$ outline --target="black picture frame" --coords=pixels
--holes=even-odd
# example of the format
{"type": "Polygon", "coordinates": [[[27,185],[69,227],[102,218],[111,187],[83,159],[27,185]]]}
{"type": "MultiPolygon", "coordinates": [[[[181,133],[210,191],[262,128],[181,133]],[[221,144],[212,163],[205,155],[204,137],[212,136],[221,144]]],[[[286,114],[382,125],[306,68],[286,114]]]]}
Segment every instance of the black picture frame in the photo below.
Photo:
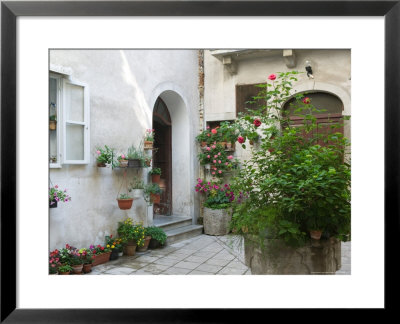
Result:
{"type": "MultiPolygon", "coordinates": [[[[384,133],[385,147],[384,159],[385,163],[384,183],[385,191],[384,205],[385,211],[385,310],[391,310],[396,300],[390,299],[398,281],[392,265],[399,254],[395,244],[391,243],[392,237],[398,237],[400,208],[399,181],[399,165],[400,145],[399,141],[400,117],[400,1],[317,1],[127,1],[122,2],[102,1],[74,2],[43,1],[39,2],[9,1],[2,1],[1,6],[1,322],[13,323],[128,323],[173,322],[177,323],[224,322],[247,310],[236,309],[208,311],[191,309],[101,309],[16,309],[16,254],[9,246],[15,246],[16,242],[16,63],[16,19],[20,16],[384,16],[385,22],[385,129],[384,133]]],[[[254,318],[260,310],[252,310],[254,318]]],[[[371,75],[373,75],[373,64],[371,64],[371,75]]],[[[374,100],[383,100],[383,98],[374,98],[374,100]]]]}

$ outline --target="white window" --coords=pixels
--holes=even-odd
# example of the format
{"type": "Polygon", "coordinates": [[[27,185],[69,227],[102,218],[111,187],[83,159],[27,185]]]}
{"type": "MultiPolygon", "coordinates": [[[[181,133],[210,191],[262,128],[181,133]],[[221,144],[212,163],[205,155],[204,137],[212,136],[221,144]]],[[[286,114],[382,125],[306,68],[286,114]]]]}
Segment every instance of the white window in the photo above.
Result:
{"type": "Polygon", "coordinates": [[[50,167],[56,167],[60,168],[63,164],[86,164],[90,163],[90,156],[89,152],[90,142],[89,136],[90,132],[90,120],[89,93],[88,86],[80,82],[70,80],[65,78],[61,75],[51,74],[49,82],[49,106],[50,122],[49,149],[50,167]],[[54,122],[52,126],[52,119],[56,119],[56,129],[54,129],[54,122]]]}

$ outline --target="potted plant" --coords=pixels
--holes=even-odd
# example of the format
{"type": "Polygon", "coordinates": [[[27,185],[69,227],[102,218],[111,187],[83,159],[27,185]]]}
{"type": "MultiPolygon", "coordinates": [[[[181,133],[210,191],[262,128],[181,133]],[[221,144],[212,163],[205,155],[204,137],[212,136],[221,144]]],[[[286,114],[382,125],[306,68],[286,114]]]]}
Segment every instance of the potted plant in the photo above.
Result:
{"type": "Polygon", "coordinates": [[[138,177],[134,177],[133,182],[131,182],[129,189],[128,189],[130,193],[132,190],[133,198],[134,198],[138,199],[142,197],[143,197],[144,184],[143,180],[139,179],[138,177]]]}
{"type": "Polygon", "coordinates": [[[159,183],[160,181],[161,172],[161,168],[152,168],[149,172],[150,176],[151,174],[152,182],[155,183],[159,183]]]}
{"type": "Polygon", "coordinates": [[[147,184],[144,189],[145,200],[156,204],[160,203],[160,196],[162,192],[162,190],[159,185],[160,184],[154,183],[149,183],[151,184],[147,184]]]}
{"type": "Polygon", "coordinates": [[[89,249],[83,248],[79,250],[80,255],[81,253],[81,258],[83,261],[83,273],[88,273],[92,271],[91,269],[92,267],[93,259],[94,259],[92,251],[89,249]]]}
{"type": "Polygon", "coordinates": [[[162,246],[166,243],[167,237],[166,233],[165,232],[162,228],[154,226],[151,226],[146,228],[146,235],[151,236],[151,241],[150,239],[149,247],[150,249],[154,249],[162,246]]]}
{"type": "Polygon", "coordinates": [[[141,147],[137,148],[133,145],[131,145],[128,149],[127,155],[128,161],[128,167],[137,168],[143,167],[144,161],[144,155],[142,150],[141,147]]]}
{"type": "Polygon", "coordinates": [[[110,249],[111,249],[111,251],[110,260],[114,260],[118,259],[119,255],[119,250],[116,243],[115,239],[113,239],[113,235],[109,235],[111,236],[106,236],[106,247],[110,249]]]}
{"type": "Polygon", "coordinates": [[[148,228],[144,228],[144,242],[143,246],[137,248],[137,251],[140,252],[144,252],[148,249],[151,238],[151,236],[148,231],[148,228]]]}
{"type": "Polygon", "coordinates": [[[84,260],[81,258],[81,253],[79,253],[79,250],[75,249],[72,252],[71,265],[73,269],[73,273],[76,274],[81,274],[82,272],[84,260]]]}
{"type": "Polygon", "coordinates": [[[69,275],[72,270],[73,272],[73,268],[68,264],[63,264],[65,265],[62,265],[58,267],[58,271],[60,275],[69,275]]]}
{"type": "Polygon", "coordinates": [[[196,140],[200,143],[200,147],[204,150],[206,148],[207,144],[207,142],[210,138],[211,134],[208,127],[207,129],[202,131],[196,138],[196,140]]]}
{"type": "Polygon", "coordinates": [[[96,150],[97,158],[96,156],[97,166],[100,167],[106,167],[107,164],[114,165],[114,161],[113,160],[115,155],[114,150],[106,145],[102,148],[98,147],[96,150]]]}
{"type": "Polygon", "coordinates": [[[52,208],[56,208],[59,201],[66,202],[67,202],[71,201],[71,197],[66,193],[67,191],[66,189],[62,190],[58,189],[59,188],[58,185],[54,185],[56,186],[49,188],[49,207],[52,208]]]}
{"type": "Polygon", "coordinates": [[[203,219],[204,233],[208,235],[225,235],[229,233],[229,223],[231,220],[232,214],[231,203],[235,198],[233,192],[228,184],[223,185],[219,182],[207,182],[199,178],[195,190],[205,195],[204,209],[203,214],[203,219]]]}
{"type": "Polygon", "coordinates": [[[59,252],[56,248],[56,250],[50,252],[49,257],[49,274],[58,274],[58,268],[61,264],[60,263],[59,252]]]}
{"type": "Polygon", "coordinates": [[[109,261],[111,253],[111,249],[108,248],[100,245],[94,246],[95,245],[91,245],[89,248],[93,256],[93,258],[92,267],[97,265],[105,263],[109,261]]]}
{"type": "Polygon", "coordinates": [[[147,129],[145,133],[144,140],[144,150],[152,150],[153,148],[153,144],[154,140],[155,130],[153,129],[147,129]]]}
{"type": "Polygon", "coordinates": [[[127,210],[131,208],[133,203],[133,198],[132,198],[127,194],[120,194],[119,198],[117,198],[119,208],[122,210],[127,210]]]}
{"type": "Polygon", "coordinates": [[[123,222],[119,222],[118,230],[117,230],[120,237],[123,245],[124,253],[128,256],[134,256],[137,246],[143,246],[144,242],[144,227],[141,225],[135,225],[132,219],[128,217],[123,222]]]}
{"type": "Polygon", "coordinates": [[[122,155],[119,155],[117,159],[119,163],[119,166],[122,168],[126,168],[128,165],[128,161],[125,154],[120,154],[122,155]]]}
{"type": "Polygon", "coordinates": [[[50,115],[49,118],[49,129],[52,130],[56,130],[57,120],[57,116],[55,115],[50,115]]]}

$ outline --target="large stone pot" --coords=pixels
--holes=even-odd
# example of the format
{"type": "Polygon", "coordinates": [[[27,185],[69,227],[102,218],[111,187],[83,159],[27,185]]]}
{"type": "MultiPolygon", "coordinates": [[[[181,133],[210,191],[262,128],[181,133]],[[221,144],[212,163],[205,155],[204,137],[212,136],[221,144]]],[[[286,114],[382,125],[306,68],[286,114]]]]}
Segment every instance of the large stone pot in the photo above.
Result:
{"type": "Polygon", "coordinates": [[[204,233],[208,235],[212,235],[217,236],[225,235],[229,233],[229,223],[232,218],[232,211],[230,208],[224,209],[211,209],[204,206],[203,221],[204,233]]]}
{"type": "Polygon", "coordinates": [[[285,274],[333,274],[341,268],[341,242],[335,238],[331,238],[327,240],[312,240],[304,246],[299,248],[288,247],[283,241],[275,239],[268,239],[264,241],[265,246],[262,250],[259,245],[253,237],[247,236],[244,241],[245,245],[245,263],[251,270],[252,274],[276,274],[280,275],[285,274]]]}

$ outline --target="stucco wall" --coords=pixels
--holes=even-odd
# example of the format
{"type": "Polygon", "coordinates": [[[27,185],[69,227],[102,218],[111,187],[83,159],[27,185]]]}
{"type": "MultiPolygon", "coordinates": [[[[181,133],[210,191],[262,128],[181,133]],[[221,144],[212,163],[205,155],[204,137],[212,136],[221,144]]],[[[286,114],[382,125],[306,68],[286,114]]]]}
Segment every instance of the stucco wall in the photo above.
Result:
{"type": "MultiPolygon", "coordinates": [[[[221,60],[212,55],[208,49],[204,54],[205,85],[204,102],[204,117],[206,121],[235,119],[236,113],[236,106],[235,85],[240,84],[252,84],[266,82],[268,76],[272,73],[294,71],[305,72],[305,61],[311,59],[314,79],[310,80],[305,73],[299,76],[299,81],[294,85],[294,90],[298,92],[310,90],[321,90],[333,93],[341,99],[344,105],[344,115],[351,115],[351,104],[350,99],[351,85],[351,51],[346,49],[332,49],[322,50],[294,50],[297,64],[293,67],[287,67],[283,55],[283,50],[270,50],[263,53],[255,52],[244,55],[238,55],[231,53],[231,57],[236,67],[236,73],[232,74],[225,68],[221,60]]],[[[243,160],[249,157],[249,151],[244,150],[237,145],[235,156],[243,160]]],[[[350,123],[346,122],[344,130],[344,135],[350,139],[350,123]]]]}
{"type": "MultiPolygon", "coordinates": [[[[52,183],[67,189],[72,198],[70,203],[60,203],[58,208],[50,209],[50,249],[62,247],[66,243],[81,247],[93,244],[103,244],[105,235],[116,234],[117,223],[128,216],[147,225],[146,212],[146,204],[144,200],[135,200],[131,210],[123,211],[118,208],[116,198],[121,185],[123,169],[97,168],[95,161],[95,148],[106,144],[120,152],[125,151],[132,144],[137,146],[142,139],[146,128],[152,127],[152,111],[156,98],[170,89],[177,100],[168,107],[173,118],[173,127],[186,141],[173,146],[172,155],[184,158],[186,163],[181,163],[179,167],[186,177],[174,177],[174,186],[178,189],[173,206],[173,213],[194,216],[193,202],[195,198],[192,190],[187,189],[193,187],[196,169],[195,157],[192,149],[198,129],[198,64],[197,51],[193,50],[51,50],[50,55],[50,64],[70,69],[72,78],[88,84],[90,88],[90,146],[91,162],[86,165],[63,165],[61,169],[50,168],[50,176],[52,183]]],[[[128,179],[132,179],[136,172],[148,181],[147,169],[140,170],[128,169],[128,179]]],[[[176,170],[173,165],[173,175],[176,170]]]]}

